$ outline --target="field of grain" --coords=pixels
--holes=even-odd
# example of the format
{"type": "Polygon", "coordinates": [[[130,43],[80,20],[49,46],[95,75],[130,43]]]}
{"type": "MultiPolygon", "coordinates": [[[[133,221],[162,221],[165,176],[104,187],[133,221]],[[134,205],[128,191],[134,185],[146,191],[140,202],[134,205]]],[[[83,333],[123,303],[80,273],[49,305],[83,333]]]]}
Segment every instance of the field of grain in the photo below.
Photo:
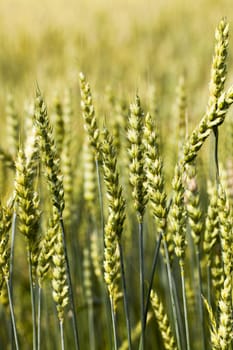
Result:
{"type": "Polygon", "coordinates": [[[89,350],[148,350],[191,350],[233,350],[233,229],[233,108],[233,74],[232,1],[132,0],[123,1],[91,0],[42,0],[38,2],[26,0],[1,0],[0,5],[0,110],[1,114],[0,149],[0,349],[47,350],[60,349],[89,350]]]}

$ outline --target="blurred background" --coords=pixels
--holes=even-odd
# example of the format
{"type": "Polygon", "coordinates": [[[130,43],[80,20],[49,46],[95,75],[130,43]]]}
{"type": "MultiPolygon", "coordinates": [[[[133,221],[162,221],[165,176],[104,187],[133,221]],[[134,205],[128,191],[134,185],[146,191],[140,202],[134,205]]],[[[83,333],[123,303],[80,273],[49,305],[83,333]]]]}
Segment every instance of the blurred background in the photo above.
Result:
{"type": "MultiPolygon", "coordinates": [[[[0,0],[0,40],[1,44],[0,61],[0,71],[1,95],[4,95],[7,89],[12,89],[17,94],[22,92],[22,86],[24,95],[32,92],[37,80],[43,90],[76,83],[78,71],[83,70],[88,76],[89,80],[100,88],[110,84],[134,94],[137,88],[140,92],[151,83],[155,83],[159,89],[171,94],[179,76],[185,71],[190,91],[195,92],[196,102],[207,94],[209,73],[214,42],[213,37],[215,28],[221,17],[227,16],[228,21],[232,24],[232,2],[228,0],[198,0],[194,1],[184,0],[120,0],[116,1],[110,0],[42,0],[38,1],[30,0],[0,0]]],[[[229,71],[233,72],[230,66],[229,71]]]]}
{"type": "MultiPolygon", "coordinates": [[[[225,16],[230,23],[230,34],[233,17],[231,0],[118,0],[65,0],[0,0],[0,40],[1,44],[0,57],[0,112],[3,119],[5,114],[6,97],[9,92],[14,95],[16,109],[20,117],[23,115],[24,101],[34,97],[37,82],[45,95],[48,106],[56,93],[71,87],[77,109],[80,102],[79,97],[78,74],[83,71],[91,85],[99,116],[109,117],[110,112],[105,110],[106,100],[106,91],[112,90],[116,97],[123,96],[127,104],[131,103],[137,91],[143,102],[147,103],[151,96],[151,91],[155,91],[161,119],[167,121],[161,131],[166,139],[168,131],[174,131],[174,108],[180,76],[184,75],[187,98],[189,132],[200,119],[206,107],[211,64],[214,51],[214,33],[220,19],[225,16]]],[[[232,82],[233,63],[232,59],[233,45],[230,35],[228,74],[227,86],[232,82]]]]}

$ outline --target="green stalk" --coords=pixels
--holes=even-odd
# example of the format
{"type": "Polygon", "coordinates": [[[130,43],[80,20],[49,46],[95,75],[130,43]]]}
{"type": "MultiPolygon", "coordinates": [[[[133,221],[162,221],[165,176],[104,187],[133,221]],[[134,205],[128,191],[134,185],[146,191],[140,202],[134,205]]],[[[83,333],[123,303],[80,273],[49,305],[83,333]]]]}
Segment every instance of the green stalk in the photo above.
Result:
{"type": "Polygon", "coordinates": [[[37,350],[40,350],[41,344],[41,310],[42,294],[42,289],[40,286],[38,289],[38,306],[37,323],[37,350]]]}
{"type": "Polygon", "coordinates": [[[122,246],[120,242],[118,242],[118,244],[120,255],[121,273],[122,282],[123,290],[124,306],[126,321],[127,330],[128,346],[129,350],[133,349],[132,348],[131,331],[130,316],[129,314],[128,299],[126,285],[125,271],[124,268],[123,251],[122,246]]]}
{"type": "MultiPolygon", "coordinates": [[[[177,345],[179,350],[183,349],[182,348],[181,345],[181,341],[180,337],[179,328],[178,317],[175,302],[174,293],[173,289],[172,276],[170,262],[167,245],[164,235],[163,237],[163,242],[165,254],[167,271],[169,288],[169,292],[171,301],[172,310],[174,322],[176,335],[177,345]]],[[[175,289],[175,284],[174,287],[175,289]]]]}
{"type": "Polygon", "coordinates": [[[211,269],[210,265],[207,265],[207,296],[208,304],[211,305],[211,269]]]}
{"type": "Polygon", "coordinates": [[[88,302],[88,320],[89,334],[90,348],[91,350],[95,350],[95,340],[94,323],[94,318],[93,305],[93,301],[91,300],[92,301],[88,302]]]}
{"type": "Polygon", "coordinates": [[[19,345],[17,332],[15,319],[14,310],[12,299],[12,294],[10,282],[7,278],[6,280],[6,283],[8,295],[9,304],[11,317],[11,323],[13,330],[15,344],[16,350],[19,350],[19,345]]]}
{"type": "Polygon", "coordinates": [[[189,327],[188,322],[187,305],[185,289],[184,269],[183,265],[180,265],[181,272],[181,276],[182,292],[183,304],[184,312],[185,326],[185,330],[186,340],[187,350],[189,350],[191,349],[190,346],[189,327]]]}
{"type": "Polygon", "coordinates": [[[31,254],[29,246],[28,248],[28,255],[29,273],[30,292],[31,298],[32,317],[33,335],[33,350],[37,350],[37,339],[36,322],[36,318],[35,299],[35,295],[33,283],[32,267],[31,254]]]}
{"type": "Polygon", "coordinates": [[[61,344],[61,350],[65,350],[64,337],[64,333],[63,320],[60,320],[59,324],[60,326],[60,330],[61,344]]]}
{"type": "MultiPolygon", "coordinates": [[[[15,210],[14,209],[12,221],[11,236],[11,245],[10,249],[9,266],[9,281],[10,295],[11,301],[13,304],[13,291],[12,287],[13,275],[14,255],[15,247],[15,238],[16,228],[17,214],[15,210]]],[[[14,333],[13,325],[12,323],[10,331],[10,336],[12,340],[12,330],[14,333]]],[[[12,341],[11,343],[13,343],[12,341]]]]}
{"type": "Polygon", "coordinates": [[[218,186],[219,183],[219,169],[218,152],[218,146],[219,134],[218,127],[214,127],[213,130],[215,138],[215,142],[214,155],[215,160],[216,174],[216,182],[218,186]]]}
{"type": "Polygon", "coordinates": [[[153,261],[152,265],[152,269],[149,286],[147,295],[145,307],[144,314],[144,323],[143,327],[145,332],[147,321],[147,317],[149,306],[150,299],[150,295],[152,288],[155,272],[155,270],[157,265],[159,254],[162,238],[162,233],[161,231],[157,240],[155,249],[153,261]]]}
{"type": "Polygon", "coordinates": [[[71,306],[72,314],[72,322],[74,335],[75,345],[75,349],[78,350],[79,350],[79,340],[77,323],[76,310],[74,297],[74,293],[72,284],[70,267],[69,262],[67,251],[66,240],[65,235],[65,231],[64,222],[62,217],[60,214],[60,225],[62,233],[62,239],[63,243],[64,255],[66,266],[67,278],[69,289],[69,294],[71,306]]]}
{"type": "Polygon", "coordinates": [[[145,300],[144,293],[145,295],[144,286],[144,257],[143,230],[143,222],[139,222],[139,261],[140,267],[139,265],[140,271],[140,297],[141,317],[141,350],[144,350],[145,342],[145,338],[144,319],[144,298],[145,300]]]}
{"type": "Polygon", "coordinates": [[[104,248],[104,217],[103,202],[102,191],[101,182],[100,169],[99,165],[99,161],[96,157],[95,161],[96,167],[97,178],[98,190],[99,200],[100,212],[101,226],[103,241],[102,252],[104,248]]]}
{"type": "Polygon", "coordinates": [[[197,263],[198,281],[198,291],[199,295],[198,296],[198,303],[200,316],[201,328],[201,333],[202,349],[204,350],[206,349],[205,338],[204,319],[204,313],[202,299],[202,280],[201,275],[200,258],[200,254],[199,247],[196,247],[196,257],[197,263]]]}
{"type": "Polygon", "coordinates": [[[11,243],[10,254],[9,271],[9,284],[12,294],[12,286],[13,272],[14,256],[15,240],[16,226],[17,214],[15,210],[13,213],[12,225],[11,234],[11,243]]]}
{"type": "Polygon", "coordinates": [[[117,334],[116,325],[116,315],[115,315],[113,303],[112,298],[110,298],[111,312],[112,322],[113,332],[114,346],[114,350],[117,350],[118,348],[117,334]]]}

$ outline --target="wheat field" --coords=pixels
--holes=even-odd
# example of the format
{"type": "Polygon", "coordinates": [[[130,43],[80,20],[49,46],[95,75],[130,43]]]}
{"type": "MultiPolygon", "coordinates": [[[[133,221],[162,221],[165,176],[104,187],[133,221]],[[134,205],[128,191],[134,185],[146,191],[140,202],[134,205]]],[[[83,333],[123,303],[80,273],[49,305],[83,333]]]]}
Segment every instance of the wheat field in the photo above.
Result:
{"type": "Polygon", "coordinates": [[[233,54],[231,5],[230,1],[140,1],[83,1],[54,1],[3,0],[0,4],[0,79],[1,83],[0,100],[1,121],[0,140],[0,349],[46,350],[59,349],[91,350],[106,349],[229,350],[233,350],[233,157],[233,122],[232,117],[233,91],[233,54]]]}

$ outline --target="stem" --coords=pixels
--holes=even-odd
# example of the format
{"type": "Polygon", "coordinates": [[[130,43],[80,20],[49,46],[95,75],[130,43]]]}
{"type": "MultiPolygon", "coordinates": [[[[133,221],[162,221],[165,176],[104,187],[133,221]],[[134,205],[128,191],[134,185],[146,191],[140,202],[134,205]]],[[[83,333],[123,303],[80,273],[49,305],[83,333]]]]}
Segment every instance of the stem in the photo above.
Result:
{"type": "Polygon", "coordinates": [[[123,291],[124,305],[126,321],[127,329],[128,345],[128,349],[130,350],[132,349],[131,330],[130,318],[129,314],[128,299],[126,285],[125,271],[124,268],[123,251],[122,246],[120,242],[118,242],[118,244],[120,255],[121,274],[122,280],[123,291]]]}
{"type": "Polygon", "coordinates": [[[6,283],[8,295],[9,304],[11,317],[11,322],[13,330],[15,343],[16,349],[17,350],[19,350],[19,346],[17,332],[15,318],[13,304],[12,300],[11,287],[10,282],[7,278],[6,281],[6,283]]]}
{"type": "Polygon", "coordinates": [[[41,342],[41,308],[42,294],[42,290],[40,286],[39,285],[38,294],[38,307],[37,324],[37,329],[38,327],[37,334],[37,349],[40,350],[41,342]]]}
{"type": "Polygon", "coordinates": [[[88,302],[88,318],[89,334],[90,348],[91,350],[95,350],[95,339],[94,324],[94,320],[93,305],[93,301],[91,300],[89,301],[88,302]]]}
{"type": "Polygon", "coordinates": [[[211,305],[211,269],[209,263],[207,266],[207,296],[209,305],[211,305]]]}
{"type": "Polygon", "coordinates": [[[37,348],[37,340],[36,323],[36,317],[35,300],[35,296],[33,282],[32,268],[31,253],[30,248],[28,243],[28,254],[29,272],[30,291],[31,299],[32,315],[33,333],[33,350],[36,350],[37,348]]]}
{"type": "Polygon", "coordinates": [[[113,330],[114,346],[114,350],[117,350],[118,348],[117,336],[116,325],[116,316],[114,310],[112,298],[110,297],[111,310],[112,324],[113,330]]]}
{"type": "Polygon", "coordinates": [[[96,168],[97,178],[98,188],[99,202],[100,210],[101,226],[103,242],[102,251],[103,253],[104,245],[104,218],[103,201],[102,193],[101,180],[100,173],[99,162],[97,158],[95,160],[96,168]]]}
{"type": "Polygon", "coordinates": [[[13,273],[14,255],[15,239],[16,227],[16,223],[17,215],[16,211],[14,211],[12,221],[12,231],[11,242],[10,255],[9,272],[9,284],[11,291],[11,296],[12,294],[12,285],[13,273]]]}
{"type": "Polygon", "coordinates": [[[76,312],[74,297],[74,294],[72,284],[70,268],[69,261],[68,257],[66,244],[65,231],[64,222],[61,214],[60,216],[60,225],[62,233],[63,246],[64,250],[64,255],[66,266],[67,279],[69,288],[69,293],[71,305],[72,317],[72,322],[74,335],[75,343],[75,349],[78,350],[79,348],[79,340],[77,323],[76,312]]]}
{"type": "MultiPolygon", "coordinates": [[[[12,223],[11,236],[10,259],[9,257],[9,285],[11,296],[10,294],[11,300],[13,300],[13,291],[12,287],[13,275],[14,255],[15,245],[15,240],[16,226],[17,214],[15,210],[13,213],[12,223]]],[[[14,325],[11,325],[10,334],[10,338],[12,339],[12,330],[14,333],[13,326],[14,325]]],[[[11,342],[11,344],[13,344],[12,340],[11,342]]],[[[13,304],[13,301],[12,302],[13,304]]],[[[12,348],[13,350],[13,347],[12,348]]]]}
{"type": "Polygon", "coordinates": [[[218,127],[214,127],[213,130],[215,138],[215,142],[214,155],[216,171],[216,182],[218,186],[219,183],[219,169],[218,152],[218,142],[219,136],[218,127]]]}
{"type": "Polygon", "coordinates": [[[161,231],[157,240],[155,249],[153,261],[152,265],[152,269],[149,286],[147,295],[145,307],[144,314],[144,323],[143,327],[145,332],[147,321],[147,317],[149,306],[150,299],[150,295],[153,283],[154,277],[159,255],[160,246],[161,246],[162,237],[162,233],[161,231]]]}
{"type": "Polygon", "coordinates": [[[61,343],[61,350],[65,350],[64,337],[64,331],[63,322],[61,319],[59,323],[60,327],[60,331],[61,343]]]}
{"type": "Polygon", "coordinates": [[[145,340],[144,320],[144,256],[143,237],[143,222],[139,222],[139,254],[140,274],[140,296],[141,316],[141,350],[144,350],[145,340]]]}
{"type": "Polygon", "coordinates": [[[179,329],[177,312],[175,304],[175,301],[173,291],[172,275],[171,272],[170,262],[167,245],[164,235],[163,238],[163,242],[165,254],[167,270],[168,278],[169,290],[171,302],[173,316],[175,328],[177,344],[179,350],[181,350],[182,349],[181,344],[179,329]]]}
{"type": "Polygon", "coordinates": [[[190,347],[189,328],[188,323],[187,306],[186,296],[185,289],[184,269],[183,265],[180,264],[181,274],[182,292],[183,304],[184,310],[185,328],[186,338],[187,350],[188,350],[192,349],[190,347]]]}
{"type": "Polygon", "coordinates": [[[202,349],[204,350],[206,349],[205,338],[204,319],[204,313],[202,299],[202,280],[201,276],[200,259],[200,253],[199,248],[200,247],[196,246],[196,257],[197,263],[198,281],[198,290],[199,294],[198,299],[198,303],[200,316],[201,328],[201,333],[202,349]]]}

